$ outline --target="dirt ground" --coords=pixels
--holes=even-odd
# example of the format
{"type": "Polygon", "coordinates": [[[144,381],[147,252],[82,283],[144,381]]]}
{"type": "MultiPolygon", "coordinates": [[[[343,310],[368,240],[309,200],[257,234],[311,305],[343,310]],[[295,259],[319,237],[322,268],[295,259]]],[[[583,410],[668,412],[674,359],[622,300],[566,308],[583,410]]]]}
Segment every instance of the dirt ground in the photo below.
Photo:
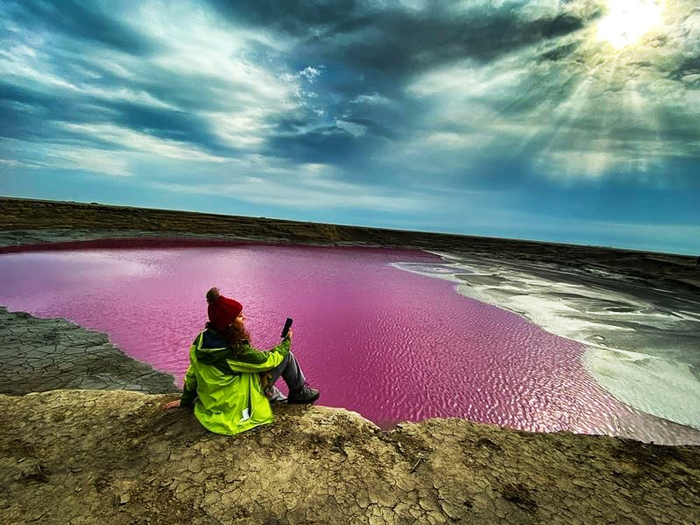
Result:
{"type": "Polygon", "coordinates": [[[700,513],[700,447],[666,447],[607,437],[582,436],[568,433],[534,434],[452,419],[405,424],[385,433],[356,414],[337,408],[276,405],[274,423],[234,437],[211,434],[203,429],[190,412],[180,408],[165,412],[159,406],[177,394],[156,396],[132,392],[59,390],[16,397],[0,396],[0,523],[113,524],[229,523],[290,524],[319,523],[516,523],[694,523],[700,513]]]}

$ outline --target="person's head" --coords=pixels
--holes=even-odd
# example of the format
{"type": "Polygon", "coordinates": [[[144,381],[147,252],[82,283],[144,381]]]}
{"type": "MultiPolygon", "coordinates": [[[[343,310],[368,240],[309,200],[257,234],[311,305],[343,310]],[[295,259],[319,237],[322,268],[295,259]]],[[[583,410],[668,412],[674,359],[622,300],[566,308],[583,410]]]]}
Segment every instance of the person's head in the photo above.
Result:
{"type": "Polygon", "coordinates": [[[208,313],[209,321],[206,328],[212,328],[222,335],[229,344],[229,346],[235,347],[243,340],[250,340],[249,334],[245,328],[244,322],[246,318],[243,312],[243,306],[238,302],[232,299],[222,296],[217,288],[212,288],[207,292],[206,297],[208,304],[208,313]]]}

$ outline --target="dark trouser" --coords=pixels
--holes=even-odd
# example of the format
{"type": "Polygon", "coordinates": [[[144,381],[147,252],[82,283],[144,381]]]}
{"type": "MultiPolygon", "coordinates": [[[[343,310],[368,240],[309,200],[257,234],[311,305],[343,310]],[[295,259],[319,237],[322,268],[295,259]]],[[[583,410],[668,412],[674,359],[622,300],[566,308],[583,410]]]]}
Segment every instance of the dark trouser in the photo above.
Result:
{"type": "Polygon", "coordinates": [[[305,381],[304,375],[297,361],[291,351],[284,359],[281,364],[271,370],[271,383],[273,386],[280,376],[281,376],[287,385],[290,393],[298,393],[303,388],[305,381]]]}

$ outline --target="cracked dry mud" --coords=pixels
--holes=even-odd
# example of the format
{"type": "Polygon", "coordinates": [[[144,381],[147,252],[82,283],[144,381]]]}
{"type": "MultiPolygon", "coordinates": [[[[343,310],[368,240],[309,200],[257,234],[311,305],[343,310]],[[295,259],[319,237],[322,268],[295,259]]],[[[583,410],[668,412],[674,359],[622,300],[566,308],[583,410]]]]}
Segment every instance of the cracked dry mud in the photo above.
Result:
{"type": "Polygon", "coordinates": [[[22,312],[8,312],[6,308],[0,306],[0,394],[20,395],[33,392],[70,388],[102,390],[136,390],[151,393],[164,393],[178,391],[171,375],[155,370],[149,365],[134,360],[110,343],[107,334],[85,329],[64,319],[40,319],[22,312]]]}
{"type": "Polygon", "coordinates": [[[700,447],[663,447],[613,438],[576,435],[568,433],[534,434],[452,419],[405,424],[385,433],[353,412],[325,407],[275,406],[276,423],[231,438],[205,432],[190,412],[179,408],[165,412],[159,406],[176,395],[148,395],[135,392],[63,390],[14,397],[0,396],[0,522],[7,523],[133,524],[138,523],[287,523],[489,523],[694,523],[700,513],[700,447]]]}

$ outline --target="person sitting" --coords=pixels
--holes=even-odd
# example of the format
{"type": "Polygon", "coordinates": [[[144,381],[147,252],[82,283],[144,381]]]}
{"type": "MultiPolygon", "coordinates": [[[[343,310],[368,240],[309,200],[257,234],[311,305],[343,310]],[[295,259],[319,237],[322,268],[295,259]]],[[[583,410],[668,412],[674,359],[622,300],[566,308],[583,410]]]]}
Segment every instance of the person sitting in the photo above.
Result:
{"type": "Polygon", "coordinates": [[[274,421],[269,399],[284,401],[284,397],[273,385],[281,376],[289,388],[287,403],[312,404],[319,398],[319,391],[308,386],[303,373],[295,357],[290,350],[293,334],[291,329],[280,344],[266,352],[255,349],[250,343],[251,338],[244,324],[243,306],[235,300],[222,296],[217,288],[211,288],[206,295],[209,321],[202,332],[197,335],[189,351],[190,364],[184,379],[184,389],[180,400],[164,404],[163,409],[194,406],[194,413],[199,422],[207,429],[215,433],[233,435],[274,421]]]}

